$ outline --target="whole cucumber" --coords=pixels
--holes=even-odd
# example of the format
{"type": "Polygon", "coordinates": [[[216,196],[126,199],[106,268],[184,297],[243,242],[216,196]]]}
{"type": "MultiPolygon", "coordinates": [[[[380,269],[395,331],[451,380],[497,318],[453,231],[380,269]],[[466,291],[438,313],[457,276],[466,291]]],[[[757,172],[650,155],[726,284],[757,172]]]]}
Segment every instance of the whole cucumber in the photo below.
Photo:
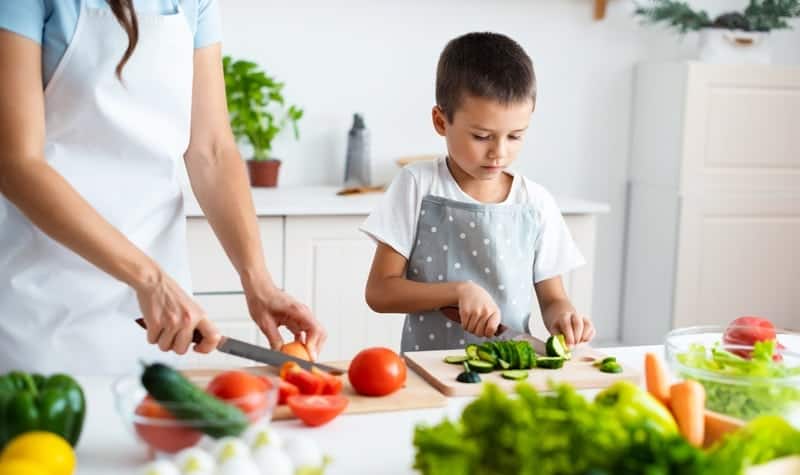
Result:
{"type": "Polygon", "coordinates": [[[249,422],[246,416],[239,408],[228,404],[207,393],[195,385],[179,372],[169,366],[159,363],[155,363],[146,366],[141,378],[141,382],[150,395],[178,419],[184,421],[192,421],[192,427],[214,438],[219,438],[227,436],[239,436],[247,427],[249,422]]]}

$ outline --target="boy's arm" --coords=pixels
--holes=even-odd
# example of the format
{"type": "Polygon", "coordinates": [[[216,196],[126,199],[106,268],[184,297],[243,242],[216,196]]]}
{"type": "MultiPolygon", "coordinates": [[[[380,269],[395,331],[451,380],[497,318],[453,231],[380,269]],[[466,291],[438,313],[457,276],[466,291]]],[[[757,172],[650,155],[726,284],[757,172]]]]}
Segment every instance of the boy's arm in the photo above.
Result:
{"type": "Polygon", "coordinates": [[[561,276],[551,278],[535,283],[535,289],[545,326],[551,334],[564,334],[567,344],[573,345],[591,340],[595,334],[594,326],[589,318],[578,313],[566,295],[561,276]]]}
{"type": "Polygon", "coordinates": [[[366,300],[371,309],[379,313],[409,313],[436,309],[446,306],[454,306],[459,304],[459,290],[466,283],[458,282],[430,283],[421,283],[406,279],[405,274],[407,262],[406,258],[384,243],[379,242],[374,257],[366,288],[366,300]]]}

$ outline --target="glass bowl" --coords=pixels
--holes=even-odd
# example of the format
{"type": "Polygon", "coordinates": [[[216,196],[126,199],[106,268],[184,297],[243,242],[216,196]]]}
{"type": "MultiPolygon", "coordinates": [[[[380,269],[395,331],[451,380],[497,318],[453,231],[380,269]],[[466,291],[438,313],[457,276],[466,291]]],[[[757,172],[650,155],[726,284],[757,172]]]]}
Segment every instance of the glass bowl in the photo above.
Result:
{"type": "Polygon", "coordinates": [[[679,378],[696,380],[706,388],[706,407],[713,411],[746,420],[762,415],[770,414],[782,416],[795,426],[800,426],[800,333],[777,329],[776,338],[780,346],[775,349],[772,359],[754,353],[755,345],[724,343],[723,338],[726,331],[755,332],[758,328],[741,326],[699,326],[673,330],[667,335],[665,345],[666,358],[672,372],[679,378]]]}
{"type": "MultiPolygon", "coordinates": [[[[171,454],[195,445],[207,436],[203,432],[204,428],[224,425],[223,421],[178,420],[171,416],[170,409],[180,408],[180,405],[159,404],[149,396],[146,390],[141,383],[140,374],[120,377],[111,385],[117,411],[132,434],[149,447],[152,456],[162,453],[171,454]]],[[[271,420],[273,411],[277,404],[279,381],[275,377],[263,376],[270,383],[263,392],[253,393],[244,398],[224,401],[243,410],[251,425],[271,420]]]]}

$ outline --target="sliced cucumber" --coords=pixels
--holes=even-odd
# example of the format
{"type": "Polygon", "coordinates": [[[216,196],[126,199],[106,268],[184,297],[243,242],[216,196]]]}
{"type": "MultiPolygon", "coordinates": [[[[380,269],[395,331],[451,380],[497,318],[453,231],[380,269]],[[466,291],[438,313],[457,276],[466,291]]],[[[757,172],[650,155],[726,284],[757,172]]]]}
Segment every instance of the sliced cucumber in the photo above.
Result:
{"type": "Polygon", "coordinates": [[[522,370],[509,370],[501,372],[501,376],[506,379],[515,380],[522,380],[527,379],[528,375],[528,371],[522,370]]]}
{"type": "Polygon", "coordinates": [[[489,362],[481,360],[471,360],[466,363],[470,368],[472,370],[481,373],[489,373],[494,369],[495,365],[489,362]]]}
{"type": "Polygon", "coordinates": [[[457,376],[456,380],[463,383],[480,383],[481,379],[478,373],[474,371],[469,367],[468,363],[463,363],[464,365],[465,371],[461,373],[457,376]]]}
{"type": "Polygon", "coordinates": [[[558,335],[553,335],[549,337],[546,343],[546,352],[548,357],[560,357],[566,359],[571,359],[571,354],[567,345],[563,334],[558,335]]]}
{"type": "Polygon", "coordinates": [[[599,368],[601,372],[610,373],[621,373],[623,370],[622,366],[614,359],[609,361],[605,361],[609,359],[607,358],[600,364],[599,368]]]}
{"type": "Polygon", "coordinates": [[[466,346],[465,350],[466,354],[470,360],[475,360],[479,359],[477,352],[478,348],[478,345],[474,344],[470,344],[466,346]]]}
{"type": "Polygon", "coordinates": [[[498,364],[501,369],[506,370],[510,369],[511,367],[510,363],[502,359],[498,359],[498,364]]]}
{"type": "Polygon", "coordinates": [[[469,357],[465,355],[449,355],[444,358],[444,362],[448,363],[449,364],[459,364],[464,363],[464,362],[469,360],[469,357]]]}
{"type": "Polygon", "coordinates": [[[493,368],[497,363],[497,358],[491,350],[487,350],[482,346],[478,348],[478,356],[480,361],[489,362],[493,368]]]}
{"type": "Polygon", "coordinates": [[[549,357],[538,357],[536,360],[536,364],[537,368],[550,369],[558,369],[563,367],[565,359],[560,357],[549,357]]]}

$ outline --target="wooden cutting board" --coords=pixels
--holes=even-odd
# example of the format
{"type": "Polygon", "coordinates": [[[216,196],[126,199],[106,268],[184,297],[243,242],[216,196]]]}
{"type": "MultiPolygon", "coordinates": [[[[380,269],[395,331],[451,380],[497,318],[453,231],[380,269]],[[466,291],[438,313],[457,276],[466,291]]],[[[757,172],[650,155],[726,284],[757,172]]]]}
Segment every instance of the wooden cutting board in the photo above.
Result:
{"type": "MultiPolygon", "coordinates": [[[[416,409],[444,407],[447,403],[447,398],[428,384],[418,375],[414,371],[408,370],[406,383],[403,388],[387,396],[379,397],[369,397],[356,394],[349,382],[346,374],[342,376],[343,386],[342,394],[348,397],[349,403],[344,413],[356,414],[361,413],[399,411],[416,409]]],[[[189,379],[204,388],[214,376],[230,369],[195,369],[182,371],[189,379]]],[[[261,375],[277,376],[277,369],[267,366],[253,366],[251,367],[235,368],[249,373],[261,375]]],[[[273,420],[281,420],[295,418],[288,406],[284,405],[276,407],[273,416],[273,420]]],[[[349,366],[349,362],[333,362],[328,364],[334,367],[345,369],[349,366]]]]}
{"type": "MultiPolygon", "coordinates": [[[[572,359],[566,362],[561,369],[531,369],[526,381],[539,390],[548,390],[550,381],[558,383],[568,383],[579,389],[604,388],[619,380],[629,380],[638,384],[641,377],[639,371],[623,366],[623,372],[615,374],[605,373],[591,365],[596,361],[612,355],[607,355],[588,346],[582,345],[572,350],[572,359]]],[[[480,394],[484,383],[491,381],[510,393],[518,382],[502,378],[499,370],[480,375],[482,384],[461,383],[455,379],[464,369],[463,365],[448,364],[443,361],[444,357],[450,355],[461,355],[465,352],[459,349],[449,350],[410,352],[404,354],[409,366],[443,394],[447,396],[475,396],[480,394]]],[[[533,337],[526,336],[521,338],[531,343],[538,355],[544,354],[544,342],[533,337]]]]}

